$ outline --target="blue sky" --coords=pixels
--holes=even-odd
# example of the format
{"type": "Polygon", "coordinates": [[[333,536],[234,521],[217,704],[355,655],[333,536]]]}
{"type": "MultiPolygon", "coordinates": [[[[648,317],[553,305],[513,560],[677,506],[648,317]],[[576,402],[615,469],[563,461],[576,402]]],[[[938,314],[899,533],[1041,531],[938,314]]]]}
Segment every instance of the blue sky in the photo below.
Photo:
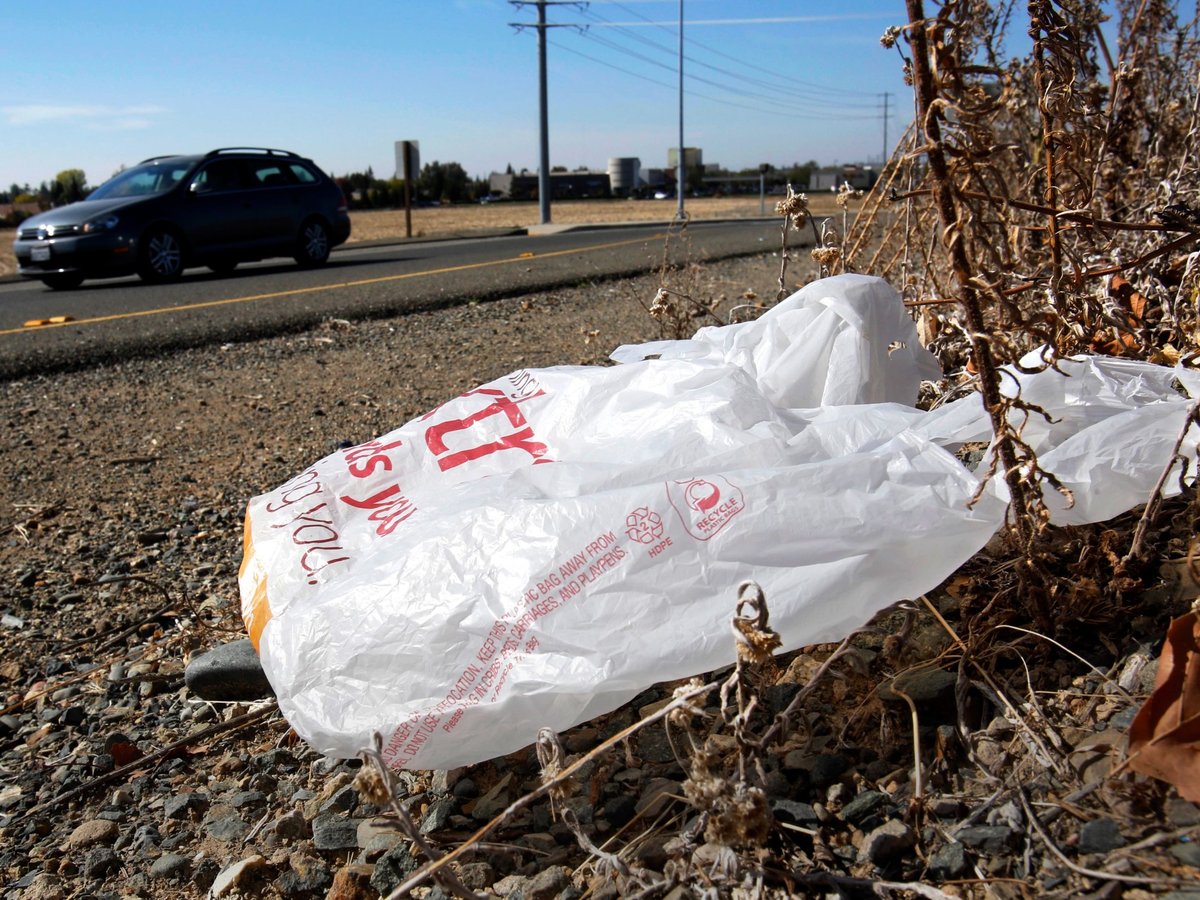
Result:
{"type": "MultiPolygon", "coordinates": [[[[154,0],[59,0],[52,6],[7,4],[5,47],[0,53],[0,187],[48,180],[65,168],[82,168],[94,186],[123,166],[157,154],[198,152],[220,146],[268,146],[295,150],[337,174],[371,168],[381,178],[394,174],[394,140],[419,140],[421,162],[458,161],[473,176],[538,165],[537,40],[533,29],[514,29],[510,22],[536,22],[536,10],[500,0],[300,0],[207,0],[200,4],[154,0]]],[[[878,44],[885,27],[904,22],[903,0],[859,0],[837,4],[812,0],[684,0],[684,144],[702,148],[704,161],[735,168],[815,159],[823,163],[879,160],[884,147],[883,94],[890,94],[888,140],[894,143],[911,117],[911,94],[902,82],[899,55],[878,44]]],[[[610,156],[637,156],[646,167],[664,167],[668,148],[678,144],[678,0],[593,0],[590,4],[549,6],[547,21],[586,27],[548,29],[550,164],[604,168],[610,156]]]]}

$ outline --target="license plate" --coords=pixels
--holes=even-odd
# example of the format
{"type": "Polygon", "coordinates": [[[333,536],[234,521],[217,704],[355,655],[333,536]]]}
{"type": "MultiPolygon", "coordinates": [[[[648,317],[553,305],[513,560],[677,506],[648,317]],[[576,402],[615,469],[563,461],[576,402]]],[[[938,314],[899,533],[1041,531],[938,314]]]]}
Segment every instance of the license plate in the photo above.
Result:
{"type": "Polygon", "coordinates": [[[35,247],[31,248],[31,260],[34,262],[48,262],[51,258],[51,249],[48,245],[43,247],[35,247]]]}

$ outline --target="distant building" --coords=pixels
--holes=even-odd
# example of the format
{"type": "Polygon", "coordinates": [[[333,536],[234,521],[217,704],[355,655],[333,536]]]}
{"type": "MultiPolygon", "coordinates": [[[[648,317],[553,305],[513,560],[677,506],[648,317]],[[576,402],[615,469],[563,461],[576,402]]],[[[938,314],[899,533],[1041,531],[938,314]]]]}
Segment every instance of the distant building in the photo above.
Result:
{"type": "MultiPolygon", "coordinates": [[[[703,153],[701,148],[695,148],[683,147],[685,168],[690,169],[696,167],[703,168],[703,153]]],[[[679,147],[668,148],[667,163],[667,167],[672,170],[677,170],[679,157],[679,147]]]]}
{"type": "MultiPolygon", "coordinates": [[[[613,196],[609,172],[583,169],[570,172],[550,172],[551,199],[581,199],[613,196]]],[[[520,173],[492,173],[489,178],[489,190],[492,195],[514,200],[532,200],[538,197],[539,179],[538,174],[524,170],[520,173]]]]}
{"type": "Polygon", "coordinates": [[[837,191],[843,183],[849,183],[851,187],[857,190],[870,190],[878,180],[879,174],[873,167],[856,164],[848,164],[838,167],[823,167],[811,173],[808,188],[809,192],[828,191],[837,191]]]}

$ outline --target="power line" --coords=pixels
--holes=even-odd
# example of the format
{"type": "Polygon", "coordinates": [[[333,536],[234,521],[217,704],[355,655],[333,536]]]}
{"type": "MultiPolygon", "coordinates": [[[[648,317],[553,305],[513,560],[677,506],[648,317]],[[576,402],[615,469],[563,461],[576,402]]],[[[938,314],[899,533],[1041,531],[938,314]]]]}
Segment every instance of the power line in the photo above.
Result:
{"type": "MultiPolygon", "coordinates": [[[[821,92],[861,97],[870,96],[872,92],[831,86],[781,75],[775,71],[738,58],[701,42],[691,37],[688,44],[697,47],[742,66],[769,75],[773,79],[786,85],[801,85],[821,92]]],[[[652,20],[638,12],[614,0],[613,5],[640,19],[648,26],[653,26],[673,36],[675,32],[662,23],[652,20]]],[[[586,9],[582,13],[605,23],[602,27],[623,28],[633,26],[637,23],[616,23],[586,9]]],[[[874,18],[874,16],[842,16],[821,16],[805,17],[810,21],[828,21],[849,18],[874,18]]],[[[617,31],[632,37],[640,37],[633,32],[617,31]]],[[[704,63],[687,58],[701,65],[707,65],[704,63]]]]}
{"type": "MultiPolygon", "coordinates": [[[[686,95],[750,111],[782,116],[788,118],[809,120],[830,121],[829,113],[815,114],[801,114],[793,113],[774,107],[753,106],[691,90],[685,90],[686,95]]],[[[676,85],[661,81],[555,41],[549,41],[552,46],[645,82],[674,90],[676,85]]],[[[845,116],[838,116],[839,121],[855,121],[876,119],[876,115],[867,115],[845,116]]]]}
{"type": "MultiPolygon", "coordinates": [[[[727,91],[743,98],[767,101],[773,104],[788,106],[800,112],[818,114],[822,113],[821,107],[830,112],[847,109],[877,109],[877,103],[850,103],[811,97],[793,92],[801,100],[796,100],[774,93],[766,93],[742,89],[698,75],[693,74],[688,76],[691,81],[701,83],[727,91]]],[[[622,46],[614,42],[585,31],[581,33],[585,39],[590,40],[651,65],[670,71],[676,71],[673,67],[661,61],[622,46]]],[[[767,84],[767,88],[773,90],[773,86],[767,84]]],[[[727,73],[737,78],[736,73],[727,73]]]]}

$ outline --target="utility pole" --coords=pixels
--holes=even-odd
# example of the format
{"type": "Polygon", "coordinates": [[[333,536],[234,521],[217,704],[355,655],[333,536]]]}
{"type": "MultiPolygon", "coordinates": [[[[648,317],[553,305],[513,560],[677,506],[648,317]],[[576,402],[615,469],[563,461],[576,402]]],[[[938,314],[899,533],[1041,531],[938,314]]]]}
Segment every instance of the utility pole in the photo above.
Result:
{"type": "Polygon", "coordinates": [[[684,0],[679,0],[679,48],[678,52],[679,82],[678,116],[679,120],[679,147],[677,165],[677,217],[682,223],[685,215],[685,204],[684,197],[686,185],[686,169],[684,143],[684,34],[683,30],[684,20],[684,0]]]}
{"type": "Polygon", "coordinates": [[[889,154],[888,135],[888,122],[889,114],[888,110],[889,92],[883,92],[883,151],[881,165],[881,170],[887,163],[889,154]]]}
{"type": "Polygon", "coordinates": [[[539,210],[540,225],[551,224],[550,202],[551,196],[550,177],[548,120],[548,97],[546,55],[546,29],[556,27],[573,27],[546,23],[546,6],[579,5],[575,0],[508,0],[517,9],[527,6],[537,7],[538,19],[536,25],[525,23],[509,23],[518,30],[531,27],[536,28],[538,33],[539,79],[539,210]]]}

